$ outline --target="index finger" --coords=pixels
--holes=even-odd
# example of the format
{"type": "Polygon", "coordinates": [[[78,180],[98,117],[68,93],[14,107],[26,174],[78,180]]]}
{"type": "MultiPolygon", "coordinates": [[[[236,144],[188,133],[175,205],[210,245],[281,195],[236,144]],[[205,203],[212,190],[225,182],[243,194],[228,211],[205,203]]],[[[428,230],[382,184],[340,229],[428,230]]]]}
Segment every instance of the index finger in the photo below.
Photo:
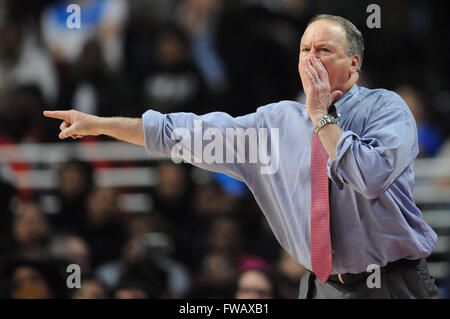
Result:
{"type": "Polygon", "coordinates": [[[308,74],[312,80],[320,80],[320,75],[318,71],[318,70],[315,69],[310,60],[307,60],[305,67],[305,72],[306,70],[308,74]]]}
{"type": "Polygon", "coordinates": [[[50,118],[54,118],[66,121],[70,120],[69,119],[69,111],[45,111],[44,110],[43,115],[50,118]]]}
{"type": "Polygon", "coordinates": [[[322,79],[324,79],[328,77],[328,74],[321,60],[317,58],[315,56],[312,58],[313,64],[313,68],[314,66],[316,70],[319,74],[322,79]]]}

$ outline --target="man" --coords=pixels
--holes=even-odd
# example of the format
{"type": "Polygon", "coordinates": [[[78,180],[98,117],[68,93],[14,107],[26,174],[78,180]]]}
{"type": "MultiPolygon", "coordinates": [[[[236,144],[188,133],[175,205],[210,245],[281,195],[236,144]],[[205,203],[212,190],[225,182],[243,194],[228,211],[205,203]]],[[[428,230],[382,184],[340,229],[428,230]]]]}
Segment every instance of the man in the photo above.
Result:
{"type": "Polygon", "coordinates": [[[45,112],[46,116],[62,119],[60,138],[104,134],[146,147],[150,155],[170,156],[171,150],[182,137],[173,130],[179,126],[195,134],[195,120],[201,120],[207,127],[216,128],[225,133],[227,128],[279,128],[279,141],[275,150],[279,152],[279,169],[270,174],[261,174],[256,165],[245,163],[193,163],[200,167],[225,173],[246,183],[258,202],[280,244],[301,264],[307,269],[300,283],[300,298],[438,298],[437,289],[427,267],[425,259],[431,252],[438,238],[429,226],[424,223],[421,213],[414,203],[412,192],[414,182],[413,163],[417,153],[417,132],[414,120],[406,104],[396,93],[385,90],[370,90],[356,85],[362,63],[364,44],[361,32],[348,20],[336,16],[320,15],[312,19],[300,41],[299,72],[307,98],[306,106],[289,100],[260,107],[255,113],[235,118],[223,113],[212,113],[199,116],[189,113],[163,114],[150,110],[143,114],[142,119],[100,118],[74,111],[45,112]],[[374,288],[368,282],[373,279],[367,270],[369,265],[378,265],[380,277],[374,288]]]}

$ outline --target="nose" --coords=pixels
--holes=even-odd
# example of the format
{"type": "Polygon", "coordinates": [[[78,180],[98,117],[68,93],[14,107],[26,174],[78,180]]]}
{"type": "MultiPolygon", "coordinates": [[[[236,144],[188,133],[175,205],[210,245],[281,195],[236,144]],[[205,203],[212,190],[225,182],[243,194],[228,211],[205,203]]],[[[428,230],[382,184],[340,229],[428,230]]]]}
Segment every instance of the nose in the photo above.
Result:
{"type": "Polygon", "coordinates": [[[317,57],[315,58],[319,58],[319,53],[315,48],[311,48],[309,52],[308,53],[308,57],[312,56],[310,55],[317,57]]]}
{"type": "MultiPolygon", "coordinates": [[[[312,48],[304,55],[303,56],[303,57],[305,61],[311,57],[311,56],[315,56],[316,58],[320,59],[320,56],[318,51],[313,48],[312,48]]],[[[302,55],[303,54],[300,54],[300,58],[302,55]]]]}

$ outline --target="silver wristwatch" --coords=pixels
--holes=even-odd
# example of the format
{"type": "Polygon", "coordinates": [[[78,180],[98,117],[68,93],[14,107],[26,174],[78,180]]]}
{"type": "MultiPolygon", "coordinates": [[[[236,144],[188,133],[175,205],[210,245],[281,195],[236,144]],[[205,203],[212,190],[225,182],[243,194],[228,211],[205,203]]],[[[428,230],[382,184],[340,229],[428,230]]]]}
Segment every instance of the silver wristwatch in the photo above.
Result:
{"type": "Polygon", "coordinates": [[[332,116],[328,114],[327,114],[323,116],[323,118],[314,125],[314,133],[318,133],[319,130],[324,126],[328,124],[335,124],[337,123],[336,119],[332,116]]]}

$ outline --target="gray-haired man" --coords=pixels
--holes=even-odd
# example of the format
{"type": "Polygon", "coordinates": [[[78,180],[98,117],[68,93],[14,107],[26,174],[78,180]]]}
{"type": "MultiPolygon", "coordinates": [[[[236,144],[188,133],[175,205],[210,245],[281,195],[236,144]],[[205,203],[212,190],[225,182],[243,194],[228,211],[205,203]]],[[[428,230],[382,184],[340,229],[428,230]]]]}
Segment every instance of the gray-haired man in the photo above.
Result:
{"type": "Polygon", "coordinates": [[[300,45],[299,70],[306,97],[306,105],[291,101],[283,101],[258,108],[255,113],[235,118],[224,113],[216,112],[200,116],[189,113],[163,114],[150,110],[143,114],[142,119],[100,118],[74,111],[44,112],[46,116],[62,119],[60,138],[105,134],[146,147],[150,155],[170,157],[172,148],[179,143],[180,137],[173,134],[175,128],[181,127],[194,134],[194,120],[202,121],[204,129],[213,128],[225,133],[227,128],[279,128],[279,134],[279,169],[271,174],[261,174],[258,165],[243,163],[214,162],[193,164],[206,169],[225,173],[246,183],[255,197],[280,244],[301,264],[308,268],[300,284],[300,298],[438,298],[437,289],[428,271],[425,259],[431,252],[437,240],[436,233],[423,221],[421,213],[414,203],[412,192],[414,182],[413,163],[418,151],[415,121],[406,104],[396,93],[381,89],[371,90],[357,86],[364,48],[362,35],[352,23],[340,17],[321,15],[312,20],[303,34],[300,45]],[[381,266],[380,288],[371,288],[365,283],[369,275],[366,270],[369,265],[381,266]]]}

